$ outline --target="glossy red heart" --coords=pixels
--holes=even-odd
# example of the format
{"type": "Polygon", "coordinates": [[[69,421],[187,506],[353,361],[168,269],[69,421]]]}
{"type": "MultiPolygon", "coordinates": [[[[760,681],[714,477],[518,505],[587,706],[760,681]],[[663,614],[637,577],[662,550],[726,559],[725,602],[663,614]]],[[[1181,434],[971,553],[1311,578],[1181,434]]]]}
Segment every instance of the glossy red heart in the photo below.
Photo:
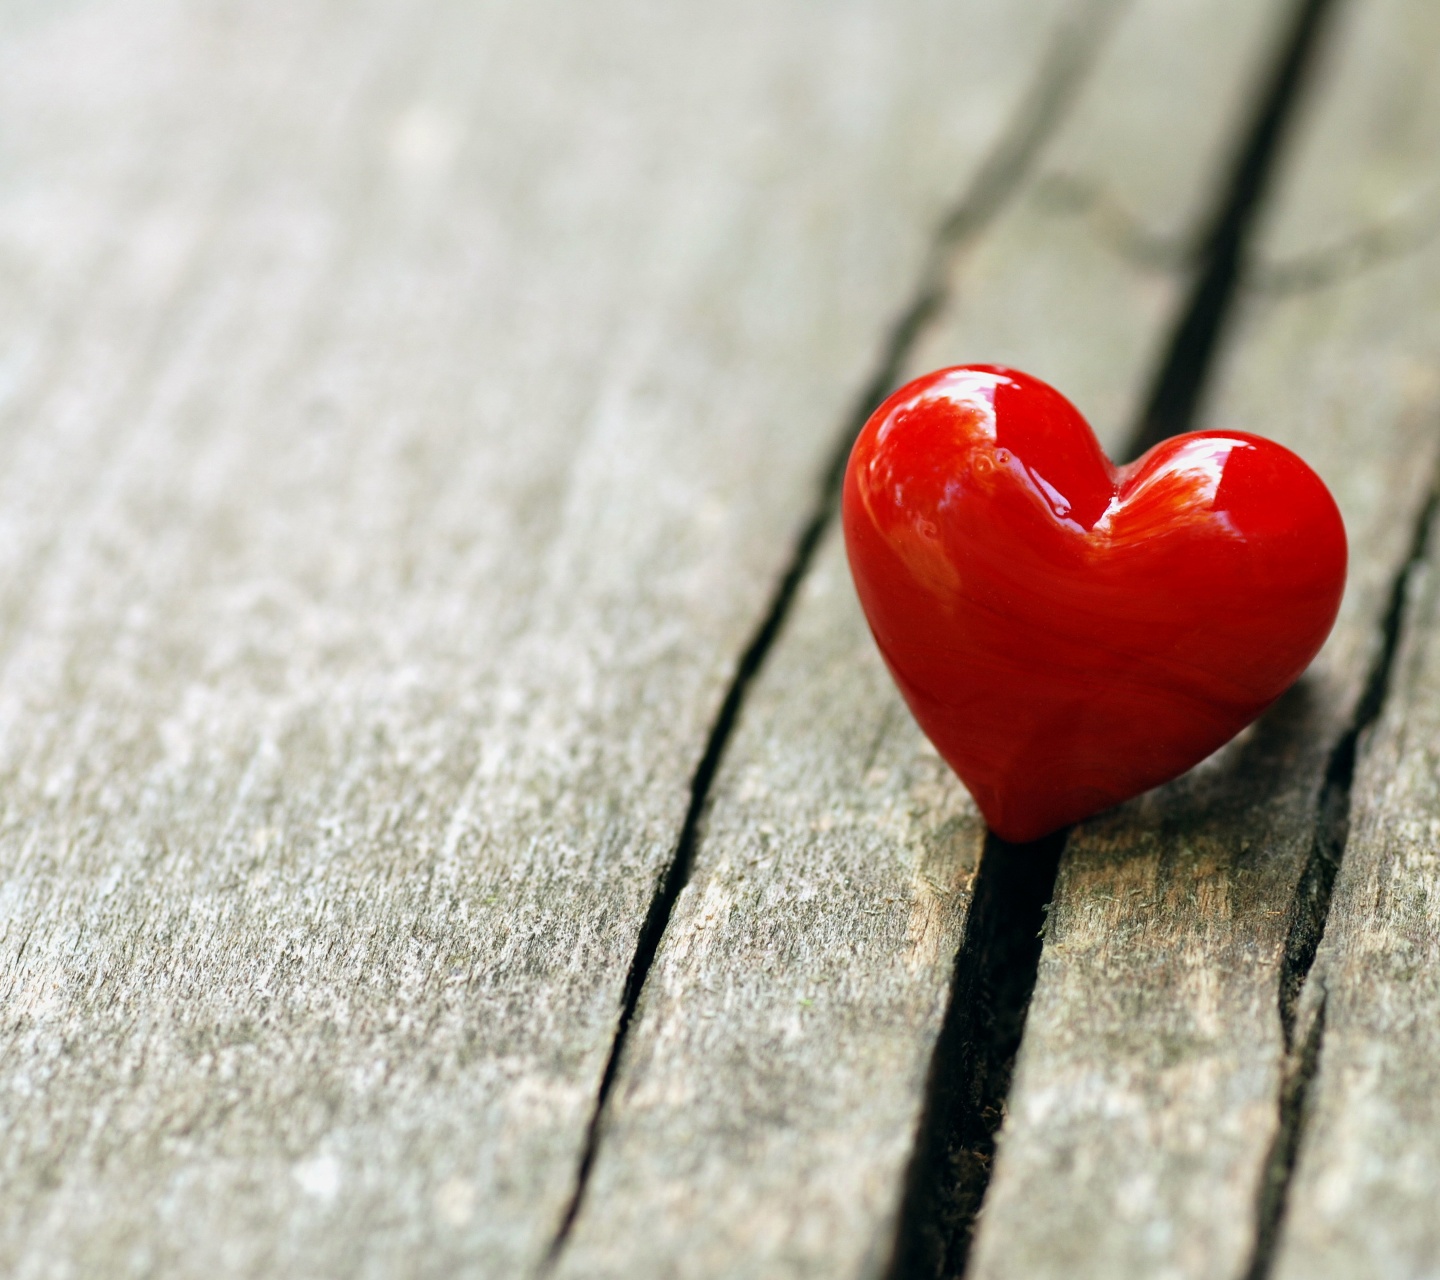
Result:
{"type": "Polygon", "coordinates": [[[1269,440],[1237,432],[1197,432],[1168,439],[1128,466],[1111,465],[1079,412],[1053,388],[1016,370],[969,365],[928,374],[896,392],[869,419],[851,453],[843,489],[843,525],[856,589],[881,652],[920,726],[972,793],[992,830],[1011,842],[1031,840],[1118,803],[1189,769],[1253,720],[1299,676],[1325,640],[1339,607],[1348,555],[1338,507],[1319,477],[1296,455],[1269,440]]]}

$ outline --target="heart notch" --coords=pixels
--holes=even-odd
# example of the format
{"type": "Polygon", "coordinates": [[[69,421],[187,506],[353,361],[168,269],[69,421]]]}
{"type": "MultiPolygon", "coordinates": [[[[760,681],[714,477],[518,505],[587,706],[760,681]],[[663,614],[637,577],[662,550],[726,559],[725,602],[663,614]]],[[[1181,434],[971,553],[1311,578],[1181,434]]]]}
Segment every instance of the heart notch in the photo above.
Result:
{"type": "Polygon", "coordinates": [[[1119,803],[1190,769],[1255,719],[1298,678],[1321,647],[1336,618],[1345,581],[1347,546],[1339,509],[1323,482],[1298,456],[1270,440],[1240,432],[1204,431],[1172,437],[1125,467],[1110,463],[1080,412],[1052,387],[1012,368],[976,364],[937,370],[894,392],[871,416],[852,449],[844,482],[842,516],[851,575],[879,650],[921,728],[970,790],[993,832],[1012,842],[1030,841],[1119,803]]]}

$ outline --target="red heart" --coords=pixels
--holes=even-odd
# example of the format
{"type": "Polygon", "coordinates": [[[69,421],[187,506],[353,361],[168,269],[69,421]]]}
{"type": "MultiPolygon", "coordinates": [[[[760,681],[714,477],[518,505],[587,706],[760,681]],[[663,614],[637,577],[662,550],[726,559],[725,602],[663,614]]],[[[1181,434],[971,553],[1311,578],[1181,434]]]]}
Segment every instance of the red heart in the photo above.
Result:
{"type": "Polygon", "coordinates": [[[992,830],[1009,841],[1031,840],[1118,803],[1189,769],[1253,720],[1298,677],[1326,639],[1339,607],[1348,555],[1337,505],[1318,476],[1296,455],[1269,440],[1237,432],[1196,432],[1167,440],[1127,467],[1110,464],[1081,414],[1053,388],[1015,369],[966,365],[926,375],[893,394],[869,419],[852,450],[844,484],[842,524],[858,594],[883,657],[921,727],[972,793],[992,830]]]}

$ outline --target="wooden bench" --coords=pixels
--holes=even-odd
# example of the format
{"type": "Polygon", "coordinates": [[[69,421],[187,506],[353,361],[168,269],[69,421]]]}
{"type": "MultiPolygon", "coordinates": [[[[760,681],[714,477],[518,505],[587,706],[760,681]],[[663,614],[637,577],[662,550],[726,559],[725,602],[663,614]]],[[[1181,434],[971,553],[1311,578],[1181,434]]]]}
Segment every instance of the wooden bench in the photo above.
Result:
{"type": "Polygon", "coordinates": [[[1434,0],[733,0],[710,4],[540,0],[75,0],[11,5],[0,20],[0,991],[0,1272],[17,1277],[537,1277],[1408,1278],[1440,1274],[1440,593],[1432,531],[1440,452],[1440,10],[1434,0]],[[1318,468],[1343,506],[1353,559],[1341,620],[1310,674],[1256,727],[1180,781],[1034,848],[1000,847],[898,701],[857,611],[834,521],[837,467],[876,396],[923,369],[970,359],[1015,363],[1066,390],[1117,456],[1188,425],[1226,424],[1278,438],[1318,468]]]}

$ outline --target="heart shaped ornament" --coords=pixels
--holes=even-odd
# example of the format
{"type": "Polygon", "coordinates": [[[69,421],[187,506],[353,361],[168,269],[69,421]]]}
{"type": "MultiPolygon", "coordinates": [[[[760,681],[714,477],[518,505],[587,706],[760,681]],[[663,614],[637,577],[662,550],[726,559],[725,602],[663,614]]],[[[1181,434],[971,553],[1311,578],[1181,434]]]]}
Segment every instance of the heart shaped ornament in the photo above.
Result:
{"type": "Polygon", "coordinates": [[[896,391],[869,419],[851,453],[843,490],[843,525],[854,584],[878,646],[917,722],[972,793],[991,829],[1007,841],[1026,842],[1094,814],[1184,772],[1229,740],[1294,682],[1318,651],[1335,620],[1345,581],[1347,546],[1339,510],[1321,479],[1296,455],[1269,440],[1238,432],[1201,431],[1167,439],[1129,466],[1113,466],[1080,413],[1052,387],[1013,369],[979,365],[938,370],[896,391]]]}

